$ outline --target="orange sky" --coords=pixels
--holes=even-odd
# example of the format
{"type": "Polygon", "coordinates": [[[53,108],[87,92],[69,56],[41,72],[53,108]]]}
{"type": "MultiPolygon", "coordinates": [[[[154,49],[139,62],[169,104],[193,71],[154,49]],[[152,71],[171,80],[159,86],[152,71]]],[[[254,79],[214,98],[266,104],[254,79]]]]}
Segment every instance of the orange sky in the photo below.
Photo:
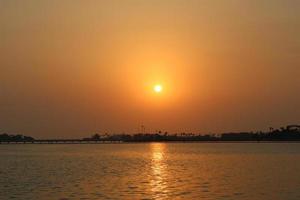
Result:
{"type": "Polygon", "coordinates": [[[159,130],[173,132],[189,131],[206,133],[213,132],[267,129],[270,126],[282,126],[292,123],[300,123],[300,77],[300,1],[286,0],[151,0],[101,0],[73,1],[45,0],[41,1],[29,0],[0,0],[0,132],[20,133],[34,136],[38,138],[61,137],[70,138],[87,136],[94,132],[127,132],[132,133],[137,132],[142,123],[148,131],[159,130]],[[154,84],[160,84],[165,88],[159,95],[153,92],[154,84]]]}

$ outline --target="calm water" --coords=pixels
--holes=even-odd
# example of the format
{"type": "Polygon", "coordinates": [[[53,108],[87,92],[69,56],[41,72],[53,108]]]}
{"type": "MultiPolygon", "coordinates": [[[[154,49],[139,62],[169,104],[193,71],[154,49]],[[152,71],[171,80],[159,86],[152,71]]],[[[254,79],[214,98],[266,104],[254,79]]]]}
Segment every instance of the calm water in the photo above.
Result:
{"type": "Polygon", "coordinates": [[[300,144],[203,144],[199,143],[189,144],[175,144],[153,143],[151,144],[115,144],[93,145],[0,145],[0,199],[52,200],[83,199],[185,199],[240,200],[300,200],[300,144]]]}

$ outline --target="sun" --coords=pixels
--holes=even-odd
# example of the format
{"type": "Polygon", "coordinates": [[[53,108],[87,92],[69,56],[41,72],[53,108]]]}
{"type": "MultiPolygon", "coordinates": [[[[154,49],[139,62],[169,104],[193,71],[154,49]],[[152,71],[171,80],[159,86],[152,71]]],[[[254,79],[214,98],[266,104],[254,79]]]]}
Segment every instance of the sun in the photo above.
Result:
{"type": "Polygon", "coordinates": [[[163,89],[162,85],[158,84],[153,87],[154,92],[159,93],[161,93],[163,89]]]}

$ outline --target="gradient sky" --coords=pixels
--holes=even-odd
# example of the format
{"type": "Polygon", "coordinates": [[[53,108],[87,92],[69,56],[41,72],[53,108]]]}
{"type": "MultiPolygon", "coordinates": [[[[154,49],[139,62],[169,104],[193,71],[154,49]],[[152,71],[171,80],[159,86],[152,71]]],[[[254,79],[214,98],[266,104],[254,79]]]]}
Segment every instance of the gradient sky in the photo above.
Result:
{"type": "Polygon", "coordinates": [[[124,132],[135,133],[143,123],[148,131],[190,132],[203,133],[267,129],[271,126],[278,127],[300,122],[300,1],[292,0],[83,0],[0,0],[0,132],[19,133],[40,138],[73,138],[87,136],[95,132],[104,133],[124,132]],[[151,90],[155,83],[163,84],[164,89],[162,93],[156,94],[151,90]]]}

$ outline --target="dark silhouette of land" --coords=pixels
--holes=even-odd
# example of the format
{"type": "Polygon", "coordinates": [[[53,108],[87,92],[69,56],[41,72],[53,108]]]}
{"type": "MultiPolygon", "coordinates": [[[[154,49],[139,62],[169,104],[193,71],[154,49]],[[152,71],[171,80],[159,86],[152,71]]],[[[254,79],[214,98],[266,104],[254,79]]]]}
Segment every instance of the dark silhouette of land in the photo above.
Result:
{"type": "Polygon", "coordinates": [[[296,141],[300,141],[300,125],[290,125],[279,129],[270,128],[269,132],[250,132],[228,133],[224,133],[219,135],[213,134],[205,134],[205,135],[189,133],[171,134],[167,132],[148,133],[128,134],[99,134],[97,133],[88,138],[78,139],[60,139],[38,140],[28,136],[19,135],[0,134],[0,143],[64,143],[92,143],[115,142],[231,142],[229,141],[236,142],[272,142],[289,141],[291,142],[296,141]]]}
{"type": "Polygon", "coordinates": [[[36,140],[33,137],[20,135],[21,134],[14,135],[10,135],[6,133],[2,134],[0,134],[0,142],[32,142],[36,140]]]}

